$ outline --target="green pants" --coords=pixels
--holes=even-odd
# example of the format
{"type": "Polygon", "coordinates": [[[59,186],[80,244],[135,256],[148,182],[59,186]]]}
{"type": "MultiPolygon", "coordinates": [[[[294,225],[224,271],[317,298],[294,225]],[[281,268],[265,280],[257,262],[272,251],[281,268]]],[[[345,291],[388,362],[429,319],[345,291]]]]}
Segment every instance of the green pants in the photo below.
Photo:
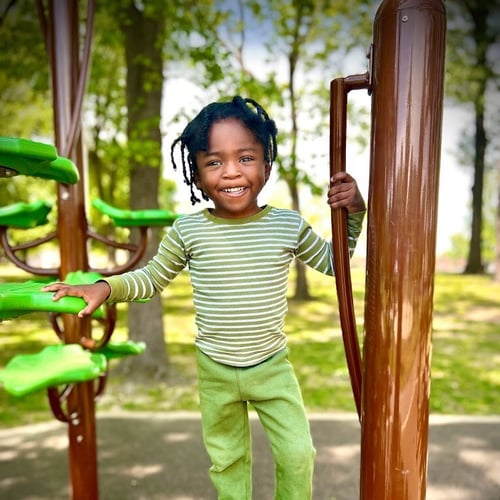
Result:
{"type": "Polygon", "coordinates": [[[263,363],[247,368],[230,367],[214,361],[197,349],[197,362],[202,423],[205,446],[212,462],[210,477],[217,490],[219,500],[251,500],[252,493],[251,439],[248,412],[248,402],[254,407],[269,439],[275,463],[276,483],[275,499],[286,500],[310,500],[312,493],[312,481],[315,452],[300,390],[292,365],[288,362],[288,350],[282,351],[263,363]]]}

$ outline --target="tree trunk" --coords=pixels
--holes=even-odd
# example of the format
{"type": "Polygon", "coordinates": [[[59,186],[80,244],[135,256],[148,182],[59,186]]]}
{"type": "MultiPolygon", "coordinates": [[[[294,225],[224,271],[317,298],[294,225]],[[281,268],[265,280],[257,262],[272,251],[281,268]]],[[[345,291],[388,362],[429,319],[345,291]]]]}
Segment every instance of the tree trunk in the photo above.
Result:
{"type": "Polygon", "coordinates": [[[475,105],[476,123],[475,146],[474,171],[474,182],[472,190],[472,218],[470,243],[468,259],[464,273],[469,274],[480,274],[484,273],[484,267],[482,261],[482,227],[483,213],[482,209],[484,176],[484,172],[486,141],[486,135],[484,125],[484,107],[481,103],[475,105]]]}
{"type": "MultiPolygon", "coordinates": [[[[127,128],[130,170],[130,209],[158,208],[158,195],[162,161],[160,124],[163,76],[163,63],[160,37],[163,33],[163,19],[160,15],[155,18],[146,17],[143,11],[139,11],[132,0],[128,6],[128,22],[123,27],[125,39],[127,75],[126,99],[128,111],[128,123],[127,128]]],[[[130,339],[146,341],[147,348],[144,354],[130,358],[123,364],[125,369],[134,371],[134,377],[145,378],[162,378],[167,372],[167,354],[164,336],[162,303],[160,297],[156,297],[146,303],[129,305],[128,327],[130,339]]],[[[152,231],[146,254],[139,265],[145,264],[157,251],[159,242],[158,231],[152,231]]]]}
{"type": "MultiPolygon", "coordinates": [[[[485,271],[482,259],[482,230],[483,212],[482,208],[485,162],[485,156],[487,140],[484,122],[487,82],[488,82],[487,72],[481,71],[482,76],[477,79],[477,93],[474,99],[475,125],[474,183],[472,190],[472,217],[470,245],[468,258],[464,273],[469,274],[481,274],[485,271]]],[[[473,22],[472,29],[472,35],[475,45],[476,64],[478,68],[488,68],[487,51],[491,43],[487,28],[487,21],[490,14],[489,6],[482,2],[466,2],[465,7],[469,12],[473,22]]]]}

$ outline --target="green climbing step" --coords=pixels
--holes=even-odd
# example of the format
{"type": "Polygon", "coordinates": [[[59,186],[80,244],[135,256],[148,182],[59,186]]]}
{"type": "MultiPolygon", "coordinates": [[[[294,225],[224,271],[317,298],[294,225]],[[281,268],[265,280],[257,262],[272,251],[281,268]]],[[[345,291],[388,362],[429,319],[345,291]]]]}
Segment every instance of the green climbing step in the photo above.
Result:
{"type": "MultiPolygon", "coordinates": [[[[85,307],[86,303],[81,297],[64,297],[57,301],[52,301],[53,293],[41,291],[42,287],[49,283],[45,281],[30,280],[22,283],[0,283],[0,321],[15,318],[21,315],[39,311],[61,313],[68,313],[75,314],[85,307]]],[[[102,278],[100,274],[92,272],[82,272],[79,271],[68,274],[64,281],[70,284],[90,284],[102,278]]],[[[94,314],[94,317],[103,317],[103,310],[99,307],[94,314]]]]}
{"type": "Polygon", "coordinates": [[[31,203],[20,202],[5,206],[0,208],[0,226],[6,226],[23,229],[27,229],[48,223],[47,217],[52,208],[52,204],[45,201],[36,201],[31,203]]]}
{"type": "Polygon", "coordinates": [[[69,159],[58,156],[57,151],[54,146],[22,138],[0,137],[0,177],[9,177],[17,175],[24,175],[53,180],[64,183],[71,184],[76,184],[79,180],[79,174],[77,169],[73,162],[69,159]]]}
{"type": "Polygon", "coordinates": [[[137,342],[129,340],[128,341],[118,342],[110,341],[104,346],[95,352],[103,354],[108,360],[119,358],[122,358],[131,355],[135,355],[142,354],[146,348],[146,344],[143,342],[137,342]]]}
{"type": "Polygon", "coordinates": [[[93,199],[92,206],[112,219],[114,224],[119,227],[164,226],[171,226],[175,220],[180,216],[167,210],[157,209],[133,210],[126,210],[117,208],[108,204],[100,199],[93,199]]]}
{"type": "Polygon", "coordinates": [[[49,345],[37,354],[22,354],[14,356],[8,363],[5,368],[0,370],[0,381],[6,391],[15,396],[23,396],[38,390],[59,385],[64,385],[92,380],[98,377],[106,372],[107,364],[106,356],[101,353],[92,353],[85,350],[78,344],[49,345]]]}
{"type": "Polygon", "coordinates": [[[15,356],[9,361],[4,369],[0,369],[0,384],[3,384],[6,391],[15,396],[22,396],[43,389],[54,386],[71,384],[95,379],[106,372],[109,360],[143,353],[146,347],[144,342],[128,341],[119,342],[110,341],[102,348],[94,352],[87,351],[77,344],[64,344],[48,346],[38,353],[34,354],[20,354],[15,356]]]}

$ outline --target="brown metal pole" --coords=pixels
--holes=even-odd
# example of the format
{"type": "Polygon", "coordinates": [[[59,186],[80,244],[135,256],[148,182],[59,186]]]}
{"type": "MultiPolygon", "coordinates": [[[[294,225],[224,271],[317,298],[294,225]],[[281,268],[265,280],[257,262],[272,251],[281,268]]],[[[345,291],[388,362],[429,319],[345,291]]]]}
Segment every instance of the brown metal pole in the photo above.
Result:
{"type": "Polygon", "coordinates": [[[445,10],[442,0],[384,0],[378,10],[375,18],[373,43],[371,168],[368,207],[368,229],[364,361],[362,405],[361,474],[360,498],[368,500],[425,499],[426,483],[430,372],[430,356],[434,279],[438,184],[441,135],[446,19],[445,10]]]}
{"type": "MultiPolygon", "coordinates": [[[[85,215],[85,178],[83,168],[84,164],[80,125],[75,125],[75,121],[80,121],[80,111],[76,105],[80,76],[78,4],[77,0],[49,0],[48,26],[52,79],[55,137],[57,149],[73,160],[78,167],[81,180],[77,185],[58,184],[58,236],[60,248],[60,278],[63,279],[70,272],[79,270],[88,271],[88,259],[86,239],[87,223],[85,215]],[[75,137],[74,144],[70,144],[71,135],[75,137]]],[[[73,500],[98,499],[96,430],[95,424],[94,388],[92,382],[76,384],[69,396],[67,401],[69,444],[69,463],[73,500]]],[[[63,315],[64,341],[68,343],[80,343],[82,338],[91,338],[90,319],[80,319],[73,315],[63,315]]]]}
{"type": "MultiPolygon", "coordinates": [[[[347,235],[347,214],[345,209],[332,209],[331,214],[332,237],[335,278],[339,308],[339,313],[346,357],[356,409],[359,417],[361,417],[361,403],[362,381],[361,358],[359,346],[353,300],[350,270],[350,259],[347,235]]],[[[355,75],[332,80],[330,86],[330,179],[336,172],[346,172],[347,110],[347,99],[349,91],[357,89],[369,89],[369,75],[367,73],[362,75],[355,75]]]]}

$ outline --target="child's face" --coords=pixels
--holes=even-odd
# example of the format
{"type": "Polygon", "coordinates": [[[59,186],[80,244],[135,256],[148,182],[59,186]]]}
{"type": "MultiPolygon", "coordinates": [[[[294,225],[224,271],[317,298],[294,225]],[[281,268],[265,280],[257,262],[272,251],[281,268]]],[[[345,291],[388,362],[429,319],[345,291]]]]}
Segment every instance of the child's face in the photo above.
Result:
{"type": "Polygon", "coordinates": [[[265,159],[263,146],[243,124],[240,120],[231,118],[214,123],[211,127],[208,136],[208,151],[199,151],[196,155],[197,175],[196,184],[213,202],[215,206],[214,215],[225,218],[243,218],[256,214],[260,209],[258,205],[257,198],[269,177],[271,167],[265,159]]]}

